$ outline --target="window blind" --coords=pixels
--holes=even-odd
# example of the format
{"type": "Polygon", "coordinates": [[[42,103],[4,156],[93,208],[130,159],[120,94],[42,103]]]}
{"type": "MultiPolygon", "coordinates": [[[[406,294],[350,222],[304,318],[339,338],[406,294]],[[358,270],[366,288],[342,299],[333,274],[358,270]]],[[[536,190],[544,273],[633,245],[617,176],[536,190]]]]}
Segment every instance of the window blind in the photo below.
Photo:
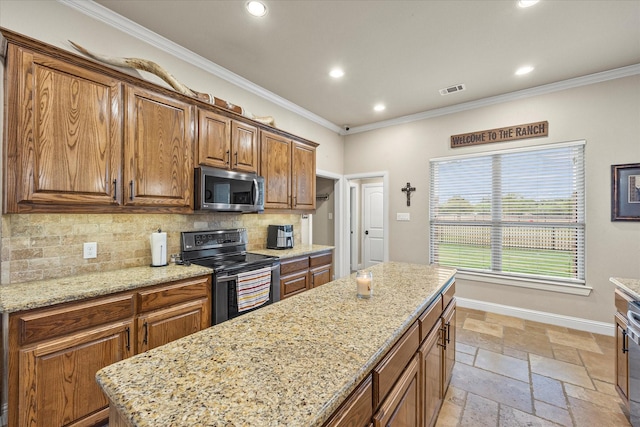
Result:
{"type": "Polygon", "coordinates": [[[585,180],[584,141],[573,143],[496,152],[487,154],[430,160],[430,261],[439,265],[456,267],[458,270],[584,284],[585,210],[585,180]]]}

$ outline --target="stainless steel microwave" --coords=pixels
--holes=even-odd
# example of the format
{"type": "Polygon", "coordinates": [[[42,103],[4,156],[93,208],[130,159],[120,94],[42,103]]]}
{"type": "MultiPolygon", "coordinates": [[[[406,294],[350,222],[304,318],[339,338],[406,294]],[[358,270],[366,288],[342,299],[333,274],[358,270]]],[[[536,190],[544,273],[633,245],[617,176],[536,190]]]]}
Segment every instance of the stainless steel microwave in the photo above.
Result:
{"type": "Polygon", "coordinates": [[[264,208],[264,178],[254,173],[244,173],[202,166],[195,169],[195,201],[194,206],[196,210],[206,210],[224,212],[238,212],[242,213],[255,212],[262,212],[264,208]]]}

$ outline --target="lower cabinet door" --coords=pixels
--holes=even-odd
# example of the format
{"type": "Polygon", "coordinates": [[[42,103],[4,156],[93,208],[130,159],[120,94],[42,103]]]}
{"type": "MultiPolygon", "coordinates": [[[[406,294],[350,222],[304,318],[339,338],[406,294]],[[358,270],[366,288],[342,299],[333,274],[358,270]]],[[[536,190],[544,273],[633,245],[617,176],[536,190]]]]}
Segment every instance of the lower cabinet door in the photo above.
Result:
{"type": "Polygon", "coordinates": [[[139,316],[138,321],[138,352],[143,352],[155,348],[204,329],[208,327],[207,321],[206,310],[208,310],[208,299],[204,298],[139,316]]]}
{"type": "Polygon", "coordinates": [[[283,299],[305,291],[310,288],[309,283],[309,277],[308,270],[284,277],[281,276],[281,299],[283,299]]]}
{"type": "Polygon", "coordinates": [[[616,361],[615,365],[616,373],[616,388],[621,397],[628,406],[628,396],[629,390],[628,385],[629,381],[628,364],[628,338],[626,334],[627,325],[627,321],[625,316],[618,312],[615,316],[616,328],[616,361]]]}
{"type": "Polygon", "coordinates": [[[442,318],[443,322],[442,335],[443,333],[443,369],[442,380],[443,384],[442,389],[442,395],[443,399],[451,379],[453,367],[455,362],[456,334],[456,300],[454,299],[450,304],[443,314],[442,318]]]}
{"type": "Polygon", "coordinates": [[[421,400],[423,407],[424,427],[430,427],[436,424],[437,417],[443,398],[443,386],[441,378],[442,368],[441,331],[439,320],[425,340],[419,351],[420,358],[421,396],[421,400]]]}
{"type": "Polygon", "coordinates": [[[391,390],[374,417],[374,427],[416,427],[421,426],[420,405],[419,362],[416,354],[411,360],[395,385],[391,390]]]}
{"type": "Polygon", "coordinates": [[[19,351],[19,387],[18,410],[20,426],[42,427],[71,425],[78,426],[92,426],[108,417],[108,401],[96,381],[95,376],[96,372],[106,366],[126,358],[133,354],[132,342],[133,324],[129,321],[95,328],[25,348],[19,351]]]}

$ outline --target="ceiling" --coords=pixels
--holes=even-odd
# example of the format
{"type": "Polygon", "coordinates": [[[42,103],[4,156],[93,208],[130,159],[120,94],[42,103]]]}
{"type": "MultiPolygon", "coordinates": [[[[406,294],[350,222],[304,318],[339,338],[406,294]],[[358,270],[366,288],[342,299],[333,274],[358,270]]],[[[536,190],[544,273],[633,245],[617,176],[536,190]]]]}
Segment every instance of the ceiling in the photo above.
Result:
{"type": "Polygon", "coordinates": [[[524,9],[518,7],[515,0],[481,1],[399,1],[264,0],[269,12],[262,18],[251,17],[245,10],[245,1],[208,1],[94,0],[99,4],[160,35],[339,127],[357,127],[502,95],[640,63],[640,1],[576,1],[542,0],[537,5],[524,9]],[[439,89],[463,83],[467,89],[441,97],[439,89]],[[515,70],[522,65],[535,66],[533,73],[516,77],[515,70]],[[345,76],[336,80],[327,74],[336,65],[344,70],[345,76]],[[377,102],[387,105],[382,113],[372,110],[377,102]]]}

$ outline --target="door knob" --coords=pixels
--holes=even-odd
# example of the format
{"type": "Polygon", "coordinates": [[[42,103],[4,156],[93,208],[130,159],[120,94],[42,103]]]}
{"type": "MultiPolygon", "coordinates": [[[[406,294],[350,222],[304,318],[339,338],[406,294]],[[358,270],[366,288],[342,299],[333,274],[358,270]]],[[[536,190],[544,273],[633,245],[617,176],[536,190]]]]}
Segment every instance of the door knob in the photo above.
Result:
{"type": "Polygon", "coordinates": [[[365,235],[368,235],[369,233],[367,229],[365,232],[365,235]]]}

